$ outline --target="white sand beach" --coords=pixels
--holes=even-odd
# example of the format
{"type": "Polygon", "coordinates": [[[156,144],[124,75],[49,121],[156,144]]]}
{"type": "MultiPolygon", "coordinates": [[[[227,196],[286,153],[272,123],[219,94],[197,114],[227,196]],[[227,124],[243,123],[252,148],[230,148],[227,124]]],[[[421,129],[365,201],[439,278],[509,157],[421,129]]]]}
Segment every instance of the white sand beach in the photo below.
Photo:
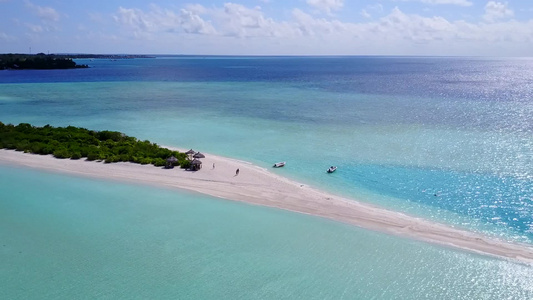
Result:
{"type": "Polygon", "coordinates": [[[42,156],[7,150],[0,150],[0,164],[26,167],[81,176],[131,182],[193,191],[221,198],[277,208],[326,218],[372,230],[459,249],[533,265],[533,246],[502,241],[479,234],[377,207],[363,202],[336,196],[274,174],[263,168],[245,162],[207,154],[203,160],[203,168],[195,173],[177,168],[165,169],[148,165],[141,165],[129,163],[119,163],[107,164],[82,160],[56,159],[51,156],[42,156]],[[238,168],[239,174],[235,175],[238,168]]]}

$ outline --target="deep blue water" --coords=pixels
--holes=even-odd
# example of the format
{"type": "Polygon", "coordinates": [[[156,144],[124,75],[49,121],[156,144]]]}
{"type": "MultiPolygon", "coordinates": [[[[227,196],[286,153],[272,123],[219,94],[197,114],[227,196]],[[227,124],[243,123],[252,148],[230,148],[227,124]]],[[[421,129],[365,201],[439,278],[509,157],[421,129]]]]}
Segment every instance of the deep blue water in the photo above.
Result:
{"type": "MultiPolygon", "coordinates": [[[[360,94],[383,95],[395,97],[408,96],[409,101],[393,107],[404,111],[400,113],[394,113],[388,110],[388,103],[355,103],[364,109],[370,105],[372,109],[382,109],[381,119],[366,119],[372,115],[359,115],[360,119],[343,113],[336,118],[323,118],[308,120],[315,122],[336,122],[340,124],[362,121],[373,121],[394,123],[415,121],[426,125],[444,124],[453,126],[532,131],[529,116],[533,94],[533,59],[494,59],[460,58],[354,57],[198,57],[172,57],[172,59],[144,59],[111,61],[101,60],[92,61],[80,60],[80,63],[89,64],[93,68],[66,71],[46,70],[6,71],[0,75],[0,83],[106,82],[120,81],[125,82],[235,82],[239,83],[254,82],[281,83],[304,89],[316,89],[336,93],[342,98],[310,104],[303,101],[296,109],[324,109],[324,106],[336,105],[338,101],[346,102],[341,95],[360,94]],[[445,103],[457,101],[468,103],[482,102],[491,104],[496,112],[478,110],[473,116],[459,107],[450,107],[445,103]],[[525,104],[526,111],[513,111],[499,103],[514,103],[525,104]],[[432,106],[425,105],[428,97],[432,106]],[[439,110],[439,104],[447,108],[439,110]]],[[[268,111],[248,111],[253,117],[271,118],[279,115],[268,111]]],[[[230,101],[235,99],[212,99],[221,102],[230,101]]]]}

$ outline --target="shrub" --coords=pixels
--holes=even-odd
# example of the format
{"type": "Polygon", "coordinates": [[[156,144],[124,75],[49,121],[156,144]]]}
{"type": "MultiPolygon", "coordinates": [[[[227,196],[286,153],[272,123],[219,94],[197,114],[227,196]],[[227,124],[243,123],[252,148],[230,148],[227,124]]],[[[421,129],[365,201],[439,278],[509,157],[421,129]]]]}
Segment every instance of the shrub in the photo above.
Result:
{"type": "Polygon", "coordinates": [[[16,142],[12,139],[3,139],[2,142],[2,147],[8,149],[14,149],[16,148],[15,143],[16,142]]]}
{"type": "Polygon", "coordinates": [[[69,158],[71,157],[71,153],[66,149],[65,148],[62,148],[58,149],[53,152],[53,156],[57,158],[63,159],[65,158],[69,158]]]}
{"type": "Polygon", "coordinates": [[[144,165],[146,164],[150,164],[152,163],[152,159],[150,158],[144,158],[142,159],[141,159],[140,163],[144,165]]]}
{"type": "Polygon", "coordinates": [[[15,144],[15,149],[18,151],[23,151],[29,149],[30,147],[29,141],[25,140],[21,141],[20,141],[15,144]]]}
{"type": "Polygon", "coordinates": [[[127,162],[130,161],[130,156],[127,154],[123,154],[119,155],[119,160],[123,162],[127,162]]]}
{"type": "Polygon", "coordinates": [[[89,152],[87,155],[87,160],[92,161],[101,159],[100,158],[100,156],[98,152],[89,152]]]}
{"type": "Polygon", "coordinates": [[[30,151],[33,153],[38,154],[42,154],[43,149],[45,146],[45,144],[41,143],[34,143],[30,145],[30,151]]]}
{"type": "Polygon", "coordinates": [[[179,162],[180,164],[180,168],[185,169],[186,169],[190,168],[191,164],[192,163],[188,160],[183,160],[179,162]]]}
{"type": "Polygon", "coordinates": [[[107,163],[111,163],[118,162],[119,160],[118,156],[116,156],[110,155],[112,156],[107,156],[109,157],[105,158],[104,162],[107,163]]]}
{"type": "Polygon", "coordinates": [[[154,166],[159,166],[157,167],[165,166],[166,164],[166,160],[161,158],[155,158],[154,160],[153,158],[152,164],[153,162],[154,166]]]}
{"type": "Polygon", "coordinates": [[[48,144],[46,146],[45,144],[41,150],[40,154],[45,155],[52,154],[55,150],[55,149],[52,145],[48,144]]]}
{"type": "Polygon", "coordinates": [[[82,156],[80,152],[73,152],[71,156],[71,159],[75,159],[76,160],[82,158],[82,156]]]}
{"type": "Polygon", "coordinates": [[[114,141],[119,141],[123,138],[123,134],[119,132],[111,131],[101,131],[96,133],[96,137],[101,141],[111,140],[114,141]]]}

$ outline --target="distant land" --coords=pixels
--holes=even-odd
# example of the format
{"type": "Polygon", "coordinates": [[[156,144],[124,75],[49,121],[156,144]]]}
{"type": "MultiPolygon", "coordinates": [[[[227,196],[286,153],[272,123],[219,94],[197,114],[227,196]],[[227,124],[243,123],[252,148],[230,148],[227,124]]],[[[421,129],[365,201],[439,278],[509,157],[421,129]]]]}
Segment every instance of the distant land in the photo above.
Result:
{"type": "Polygon", "coordinates": [[[84,54],[80,53],[76,54],[63,53],[61,54],[52,54],[54,55],[74,59],[125,59],[146,58],[154,58],[157,56],[151,55],[129,54],[84,54]]]}
{"type": "Polygon", "coordinates": [[[152,56],[140,55],[131,55],[87,54],[46,54],[42,53],[34,54],[14,54],[11,53],[7,54],[0,54],[0,70],[13,69],[13,70],[34,69],[65,69],[88,68],[88,65],[79,65],[72,59],[122,59],[145,58],[152,58],[152,56]]]}

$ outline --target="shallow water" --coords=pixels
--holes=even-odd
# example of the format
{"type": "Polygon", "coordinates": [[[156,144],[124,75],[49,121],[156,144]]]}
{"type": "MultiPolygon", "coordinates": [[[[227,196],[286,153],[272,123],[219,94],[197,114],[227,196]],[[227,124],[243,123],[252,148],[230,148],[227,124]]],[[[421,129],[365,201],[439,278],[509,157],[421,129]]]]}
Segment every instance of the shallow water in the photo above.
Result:
{"type": "Polygon", "coordinates": [[[0,281],[3,287],[0,294],[3,299],[65,298],[87,299],[102,298],[115,298],[260,299],[474,299],[526,299],[533,296],[533,268],[384,235],[313,217],[192,194],[119,183],[69,177],[57,174],[46,174],[31,170],[2,167],[0,171],[0,247],[0,281]]]}

